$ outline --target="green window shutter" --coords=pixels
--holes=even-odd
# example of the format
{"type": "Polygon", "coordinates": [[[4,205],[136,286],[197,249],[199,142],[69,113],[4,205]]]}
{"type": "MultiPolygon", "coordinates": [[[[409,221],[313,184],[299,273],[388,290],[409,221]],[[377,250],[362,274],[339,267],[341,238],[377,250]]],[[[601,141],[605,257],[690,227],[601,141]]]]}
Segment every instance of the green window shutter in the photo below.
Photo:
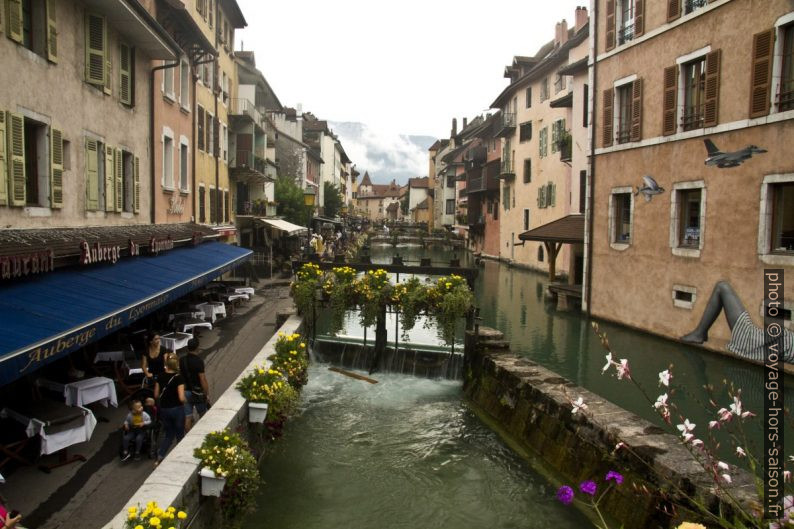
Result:
{"type": "Polygon", "coordinates": [[[132,105],[132,95],[131,70],[132,66],[131,53],[131,48],[125,44],[120,44],[120,63],[119,67],[120,75],[120,100],[123,104],[132,105]]]}
{"type": "Polygon", "coordinates": [[[51,153],[50,180],[50,208],[63,208],[63,144],[62,131],[51,127],[50,129],[51,153]]]}
{"type": "Polygon", "coordinates": [[[134,160],[133,174],[134,184],[133,211],[137,214],[140,210],[140,190],[139,157],[135,155],[134,160]]]}
{"type": "Polygon", "coordinates": [[[15,206],[24,206],[26,203],[26,185],[25,162],[24,133],[24,116],[9,112],[6,114],[7,130],[7,150],[9,158],[8,171],[10,201],[10,205],[15,206]]]}
{"type": "Polygon", "coordinates": [[[119,212],[123,211],[123,199],[124,195],[123,182],[123,154],[121,149],[117,148],[114,151],[114,166],[115,188],[115,211],[119,212]]]}
{"type": "Polygon", "coordinates": [[[104,17],[87,12],[86,17],[86,48],[85,52],[86,70],[86,82],[99,86],[105,86],[105,75],[106,62],[105,57],[106,42],[105,23],[104,17]]]}
{"type": "Polygon", "coordinates": [[[58,52],[57,43],[57,30],[55,4],[55,0],[47,0],[46,3],[47,31],[46,41],[47,51],[47,58],[50,62],[57,63],[58,59],[57,52],[58,52]]]}
{"type": "Polygon", "coordinates": [[[104,86],[104,90],[105,94],[110,95],[112,94],[112,66],[111,57],[109,52],[106,57],[105,81],[104,86]]]}
{"type": "Polygon", "coordinates": [[[8,159],[6,153],[6,113],[0,110],[0,205],[8,205],[8,188],[7,177],[8,173],[7,169],[8,159]]]}
{"type": "Polygon", "coordinates": [[[6,0],[6,31],[9,38],[18,43],[22,43],[22,22],[23,18],[22,11],[22,0],[6,0]]]}
{"type": "Polygon", "coordinates": [[[556,184],[549,184],[550,188],[550,206],[553,207],[556,205],[556,184]]]}
{"type": "Polygon", "coordinates": [[[86,138],[86,158],[85,162],[86,172],[86,184],[87,188],[86,197],[86,210],[99,210],[98,176],[98,162],[100,154],[98,151],[98,144],[96,140],[86,138]]]}
{"type": "Polygon", "coordinates": [[[115,190],[114,167],[114,149],[110,146],[105,145],[104,150],[105,150],[104,157],[105,162],[104,167],[105,189],[105,211],[115,211],[115,190]]]}

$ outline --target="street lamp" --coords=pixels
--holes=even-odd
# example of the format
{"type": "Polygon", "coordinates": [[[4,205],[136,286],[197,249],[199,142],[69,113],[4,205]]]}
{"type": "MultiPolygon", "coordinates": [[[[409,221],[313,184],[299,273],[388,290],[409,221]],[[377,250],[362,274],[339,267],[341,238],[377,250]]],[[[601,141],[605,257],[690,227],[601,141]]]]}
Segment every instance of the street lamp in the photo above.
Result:
{"type": "Polygon", "coordinates": [[[316,194],[313,188],[308,184],[306,189],[303,194],[304,198],[304,203],[308,210],[307,237],[307,253],[309,253],[308,250],[311,238],[311,222],[315,200],[316,194]]]}

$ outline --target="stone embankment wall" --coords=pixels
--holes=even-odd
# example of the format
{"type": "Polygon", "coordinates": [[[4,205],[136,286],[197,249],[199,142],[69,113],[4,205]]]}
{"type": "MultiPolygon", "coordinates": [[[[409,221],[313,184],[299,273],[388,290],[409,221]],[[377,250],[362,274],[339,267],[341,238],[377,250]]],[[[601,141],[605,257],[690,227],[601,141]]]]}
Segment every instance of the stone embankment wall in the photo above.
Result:
{"type": "MultiPolygon", "coordinates": [[[[226,428],[242,432],[248,439],[257,456],[261,456],[262,441],[257,438],[255,430],[263,425],[249,425],[246,401],[235,387],[238,381],[250,370],[257,366],[268,363],[267,357],[275,353],[275,345],[279,332],[290,334],[297,332],[302,324],[302,318],[293,315],[289,317],[257,354],[248,366],[222,395],[213,401],[212,407],[192,428],[127,502],[127,506],[144,505],[153,500],[163,508],[171,505],[188,511],[191,529],[207,529],[220,527],[217,522],[219,511],[217,498],[200,496],[199,460],[193,456],[194,449],[199,447],[208,433],[226,428]]],[[[116,516],[102,529],[119,529],[124,528],[128,513],[126,509],[116,516]]]]}
{"type": "MultiPolygon", "coordinates": [[[[698,502],[716,512],[720,504],[713,493],[714,481],[681,443],[681,438],[615,405],[527,359],[512,353],[498,330],[480,327],[478,340],[471,332],[467,337],[466,357],[464,363],[464,391],[473,408],[501,433],[540,463],[540,471],[547,474],[555,486],[566,484],[573,486],[579,498],[578,483],[591,479],[599,483],[599,490],[603,490],[605,474],[612,469],[624,475],[625,481],[606,496],[600,506],[615,523],[628,529],[666,529],[684,521],[697,521],[703,518],[681,506],[692,505],[685,496],[699,498],[698,502]],[[572,401],[582,397],[588,407],[585,413],[572,413],[572,401]],[[614,449],[619,441],[625,443],[626,448],[614,449]]],[[[729,492],[747,506],[754,497],[754,486],[748,473],[732,471],[733,483],[729,492]]]]}

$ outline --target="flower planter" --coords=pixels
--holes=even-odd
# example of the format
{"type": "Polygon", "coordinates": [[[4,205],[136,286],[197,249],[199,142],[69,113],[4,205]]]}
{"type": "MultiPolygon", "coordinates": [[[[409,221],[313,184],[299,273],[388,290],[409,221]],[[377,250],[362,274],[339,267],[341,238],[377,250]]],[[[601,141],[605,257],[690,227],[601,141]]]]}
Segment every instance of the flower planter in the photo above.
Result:
{"type": "Polygon", "coordinates": [[[267,416],[268,408],[268,403],[254,402],[248,402],[249,416],[249,423],[264,423],[267,416]]]}
{"type": "Polygon", "coordinates": [[[199,474],[201,478],[201,494],[204,496],[214,496],[219,497],[224,489],[226,479],[221,477],[217,477],[215,473],[208,468],[204,467],[200,469],[199,474]]]}

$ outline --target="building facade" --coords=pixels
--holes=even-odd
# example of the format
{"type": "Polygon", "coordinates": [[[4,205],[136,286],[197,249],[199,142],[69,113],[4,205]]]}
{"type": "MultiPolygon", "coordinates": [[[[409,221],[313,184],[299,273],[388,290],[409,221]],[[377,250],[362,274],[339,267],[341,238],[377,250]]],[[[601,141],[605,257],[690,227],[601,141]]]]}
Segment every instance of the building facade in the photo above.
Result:
{"type": "MultiPolygon", "coordinates": [[[[681,337],[696,327],[717,283],[730,286],[754,323],[761,323],[764,268],[781,268],[788,272],[794,264],[794,162],[787,153],[794,128],[794,78],[791,52],[794,41],[794,9],[790,1],[776,0],[761,3],[747,0],[652,2],[637,0],[597,1],[595,50],[597,80],[594,90],[595,167],[588,244],[592,246],[592,261],[585,291],[587,306],[594,315],[673,338],[681,337]],[[722,160],[719,165],[704,164],[712,150],[708,142],[723,152],[739,151],[752,144],[767,152],[753,151],[752,157],[722,160]]],[[[708,334],[706,346],[721,349],[732,333],[721,317],[708,334]]],[[[785,300],[794,298],[794,285],[786,284],[785,300]]]]}

